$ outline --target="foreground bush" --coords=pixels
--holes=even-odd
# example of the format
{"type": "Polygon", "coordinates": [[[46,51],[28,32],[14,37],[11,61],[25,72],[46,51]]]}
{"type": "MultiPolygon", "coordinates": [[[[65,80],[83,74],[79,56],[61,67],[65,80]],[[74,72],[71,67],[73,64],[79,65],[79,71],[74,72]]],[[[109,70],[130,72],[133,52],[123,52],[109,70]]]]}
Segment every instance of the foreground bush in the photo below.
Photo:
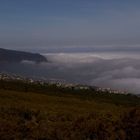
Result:
{"type": "Polygon", "coordinates": [[[21,139],[38,140],[139,140],[140,138],[140,111],[137,107],[129,111],[122,114],[118,120],[113,119],[111,114],[107,114],[106,116],[99,116],[101,115],[95,113],[91,113],[86,115],[82,115],[75,117],[71,115],[61,114],[48,114],[44,112],[37,111],[24,108],[0,108],[0,139],[3,140],[18,139],[23,140],[21,139]]]}

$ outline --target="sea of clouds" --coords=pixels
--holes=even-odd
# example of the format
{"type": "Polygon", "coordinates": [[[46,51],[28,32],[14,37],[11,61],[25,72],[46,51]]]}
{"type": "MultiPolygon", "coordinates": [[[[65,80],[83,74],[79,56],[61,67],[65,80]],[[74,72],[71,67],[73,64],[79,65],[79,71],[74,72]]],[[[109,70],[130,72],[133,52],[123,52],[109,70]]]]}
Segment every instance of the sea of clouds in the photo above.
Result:
{"type": "Polygon", "coordinates": [[[119,89],[128,91],[133,93],[138,94],[140,93],[140,58],[139,54],[135,53],[128,54],[120,53],[53,53],[51,54],[43,54],[47,57],[48,61],[49,62],[45,63],[37,64],[32,62],[24,61],[19,64],[12,64],[2,63],[0,69],[0,71],[4,72],[8,72],[15,73],[27,76],[32,76],[41,78],[52,79],[56,79],[65,80],[66,82],[92,85],[102,87],[110,87],[114,89],[119,89]]]}

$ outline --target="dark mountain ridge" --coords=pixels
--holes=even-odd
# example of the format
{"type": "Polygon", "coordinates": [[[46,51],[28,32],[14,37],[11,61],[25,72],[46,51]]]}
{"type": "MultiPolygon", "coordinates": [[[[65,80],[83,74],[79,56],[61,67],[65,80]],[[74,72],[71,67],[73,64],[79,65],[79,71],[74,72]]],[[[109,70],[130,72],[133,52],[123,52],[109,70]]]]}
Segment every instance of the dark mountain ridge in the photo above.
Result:
{"type": "Polygon", "coordinates": [[[47,62],[47,59],[43,56],[38,53],[33,53],[21,51],[13,50],[11,50],[0,48],[0,62],[21,62],[25,60],[26,61],[32,61],[37,63],[46,62],[47,62]]]}

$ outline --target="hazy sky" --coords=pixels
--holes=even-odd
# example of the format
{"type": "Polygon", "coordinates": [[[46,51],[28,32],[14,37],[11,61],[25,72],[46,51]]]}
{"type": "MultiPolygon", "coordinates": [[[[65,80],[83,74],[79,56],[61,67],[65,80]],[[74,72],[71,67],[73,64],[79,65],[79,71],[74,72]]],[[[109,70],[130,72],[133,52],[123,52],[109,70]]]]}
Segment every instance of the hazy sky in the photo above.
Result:
{"type": "Polygon", "coordinates": [[[110,50],[122,50],[127,51],[136,50],[140,50],[140,0],[0,0],[0,47],[6,48],[17,49],[21,49],[23,50],[27,48],[31,50],[62,51],[80,51],[103,50],[101,51],[110,50]]]}

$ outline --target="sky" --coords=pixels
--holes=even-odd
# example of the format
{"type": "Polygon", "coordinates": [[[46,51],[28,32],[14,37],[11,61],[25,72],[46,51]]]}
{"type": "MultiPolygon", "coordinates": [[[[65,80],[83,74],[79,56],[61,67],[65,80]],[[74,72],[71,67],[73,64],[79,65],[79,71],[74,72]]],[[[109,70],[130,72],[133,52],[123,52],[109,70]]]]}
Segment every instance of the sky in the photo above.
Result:
{"type": "Polygon", "coordinates": [[[140,51],[140,7],[140,0],[0,0],[0,47],[5,48],[23,50],[39,51],[52,52],[74,52],[109,51],[140,51]]]}

